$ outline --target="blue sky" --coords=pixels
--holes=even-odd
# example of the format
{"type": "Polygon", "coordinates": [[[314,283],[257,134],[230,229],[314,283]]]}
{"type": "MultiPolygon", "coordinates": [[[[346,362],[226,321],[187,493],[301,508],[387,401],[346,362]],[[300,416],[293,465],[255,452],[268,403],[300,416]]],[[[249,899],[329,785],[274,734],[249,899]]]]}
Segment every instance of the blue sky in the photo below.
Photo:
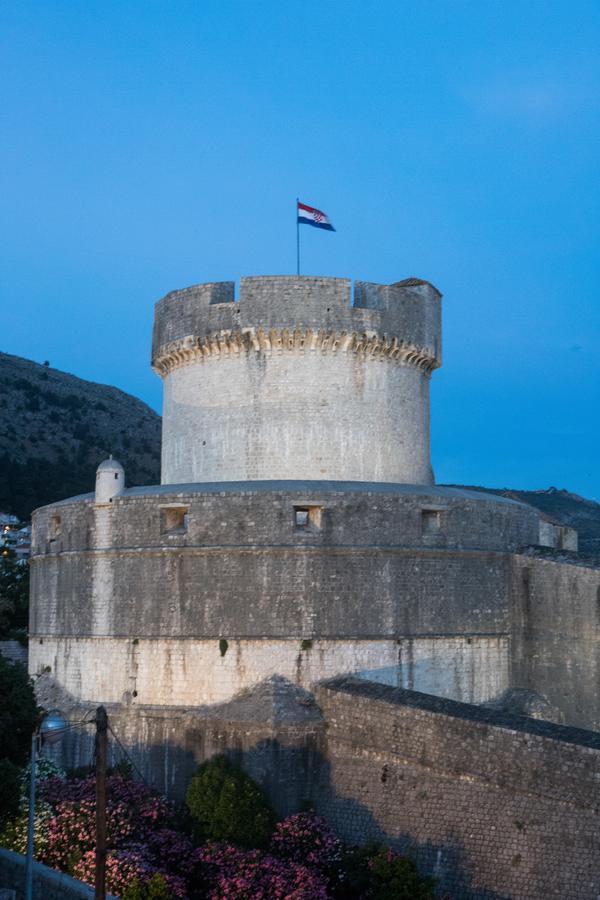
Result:
{"type": "Polygon", "coordinates": [[[132,392],[160,409],[160,383],[148,367],[153,302],[169,290],[202,281],[238,279],[241,275],[293,273],[295,264],[294,197],[328,212],[338,232],[303,231],[304,273],[388,282],[414,275],[431,280],[444,294],[444,366],[432,379],[432,448],[437,480],[519,488],[563,487],[600,500],[599,271],[600,3],[418,0],[411,2],[236,2],[204,0],[34,3],[14,0],[0,6],[1,337],[0,348],[132,392]]]}

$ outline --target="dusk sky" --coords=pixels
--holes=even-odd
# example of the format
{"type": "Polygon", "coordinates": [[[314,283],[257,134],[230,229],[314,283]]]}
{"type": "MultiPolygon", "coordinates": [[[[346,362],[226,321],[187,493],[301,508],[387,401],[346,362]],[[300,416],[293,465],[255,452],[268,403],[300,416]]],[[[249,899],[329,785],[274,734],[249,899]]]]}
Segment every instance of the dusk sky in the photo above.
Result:
{"type": "Polygon", "coordinates": [[[532,489],[554,485],[600,500],[599,252],[600,214],[600,3],[523,0],[376,2],[263,2],[124,0],[116,3],[8,0],[0,8],[1,349],[130,392],[160,410],[161,383],[148,367],[153,303],[168,291],[199,282],[295,272],[295,197],[326,211],[336,228],[335,234],[303,227],[303,273],[385,282],[416,276],[432,281],[444,294],[444,365],[432,378],[432,452],[437,481],[532,489]]]}

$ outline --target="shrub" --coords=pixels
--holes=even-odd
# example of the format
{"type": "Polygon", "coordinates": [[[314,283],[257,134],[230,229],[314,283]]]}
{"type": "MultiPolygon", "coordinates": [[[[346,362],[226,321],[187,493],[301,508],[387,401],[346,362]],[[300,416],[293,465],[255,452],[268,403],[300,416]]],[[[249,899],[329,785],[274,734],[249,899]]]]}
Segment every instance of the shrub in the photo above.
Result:
{"type": "MultiPolygon", "coordinates": [[[[62,783],[66,778],[66,774],[64,770],[51,760],[43,757],[37,756],[35,765],[36,777],[36,783],[39,789],[40,783],[49,779],[59,779],[62,783]]],[[[28,796],[30,781],[31,763],[29,762],[20,772],[21,792],[23,796],[28,796]]]]}
{"type": "Polygon", "coordinates": [[[131,882],[121,895],[122,900],[171,900],[173,895],[169,889],[167,882],[164,876],[159,873],[155,873],[146,883],[138,878],[131,882]]]}
{"type": "Polygon", "coordinates": [[[18,815],[21,792],[21,770],[13,763],[6,759],[0,760],[0,827],[2,827],[11,819],[18,815]]]}
{"type": "Polygon", "coordinates": [[[239,768],[235,766],[224,756],[218,756],[200,765],[190,783],[186,797],[187,805],[202,834],[211,840],[231,842],[247,848],[266,846],[273,830],[274,816],[271,808],[259,786],[239,768]]]}
{"type": "Polygon", "coordinates": [[[292,861],[279,859],[258,850],[242,850],[227,844],[209,844],[199,850],[199,856],[206,868],[209,887],[208,900],[302,900],[328,900],[327,879],[319,872],[292,861]]]}
{"type": "Polygon", "coordinates": [[[361,900],[366,897],[376,900],[429,900],[434,897],[434,882],[432,878],[420,876],[413,861],[407,857],[388,848],[378,846],[350,847],[342,855],[337,884],[332,893],[341,900],[361,900]]]}
{"type": "MultiPolygon", "coordinates": [[[[16,818],[9,820],[5,825],[0,834],[0,846],[4,847],[17,853],[24,855],[27,851],[28,817],[29,803],[24,801],[16,818]]],[[[35,805],[34,828],[34,854],[37,859],[43,858],[49,848],[49,835],[48,828],[53,816],[52,808],[42,800],[38,800],[35,805]]]]}
{"type": "Polygon", "coordinates": [[[323,817],[310,813],[300,813],[290,816],[276,825],[271,842],[271,852],[276,856],[314,867],[324,871],[331,870],[339,865],[341,858],[341,843],[323,817]]]}

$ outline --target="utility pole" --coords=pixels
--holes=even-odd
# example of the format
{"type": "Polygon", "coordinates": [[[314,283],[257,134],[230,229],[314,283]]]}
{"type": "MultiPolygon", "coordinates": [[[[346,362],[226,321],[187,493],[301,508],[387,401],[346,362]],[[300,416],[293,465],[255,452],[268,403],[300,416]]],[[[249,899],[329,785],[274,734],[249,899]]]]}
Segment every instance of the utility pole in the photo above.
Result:
{"type": "Polygon", "coordinates": [[[106,846],[107,839],[106,828],[106,776],[108,719],[104,706],[99,706],[96,711],[95,767],[96,775],[96,844],[95,867],[95,900],[105,900],[106,846]]]}
{"type": "Polygon", "coordinates": [[[25,900],[31,900],[33,893],[33,864],[34,842],[35,808],[36,769],[37,761],[37,747],[39,739],[39,734],[37,728],[31,739],[30,769],[29,792],[28,825],[28,833],[25,876],[25,900]]]}

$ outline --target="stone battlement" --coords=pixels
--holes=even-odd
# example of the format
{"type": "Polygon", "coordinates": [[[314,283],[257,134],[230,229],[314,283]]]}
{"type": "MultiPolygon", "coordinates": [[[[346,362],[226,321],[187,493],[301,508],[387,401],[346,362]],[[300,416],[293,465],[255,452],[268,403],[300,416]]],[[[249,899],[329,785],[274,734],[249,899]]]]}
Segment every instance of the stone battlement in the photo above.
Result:
{"type": "Polygon", "coordinates": [[[205,283],[169,293],[156,304],[152,357],[154,369],[162,375],[177,365],[208,356],[221,355],[223,345],[227,353],[233,341],[233,353],[243,350],[270,350],[271,332],[276,335],[277,348],[303,349],[307,338],[311,349],[369,349],[369,341],[378,348],[389,347],[399,352],[391,357],[410,362],[409,353],[429,371],[441,365],[440,292],[427,282],[412,278],[388,286],[356,281],[352,298],[352,282],[348,279],[287,276],[263,276],[241,278],[239,301],[235,301],[234,282],[205,283]]]}

